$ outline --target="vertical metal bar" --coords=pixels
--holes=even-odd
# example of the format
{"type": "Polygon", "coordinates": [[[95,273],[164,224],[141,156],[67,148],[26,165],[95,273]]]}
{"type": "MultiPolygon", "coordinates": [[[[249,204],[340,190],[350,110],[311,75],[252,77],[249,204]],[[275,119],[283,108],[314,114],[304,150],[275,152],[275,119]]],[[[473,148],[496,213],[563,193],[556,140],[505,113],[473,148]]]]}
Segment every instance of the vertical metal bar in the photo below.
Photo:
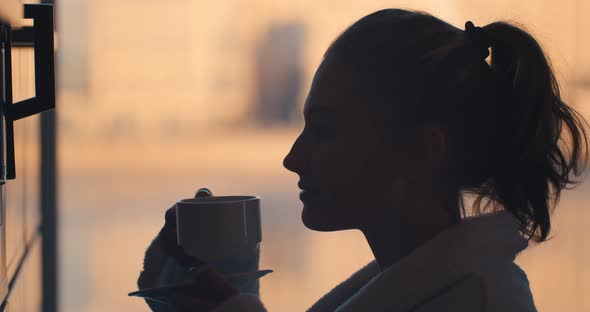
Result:
{"type": "MultiPolygon", "coordinates": [[[[12,62],[11,49],[12,51],[11,43],[12,39],[10,26],[7,29],[5,47],[5,96],[4,115],[6,115],[13,102],[12,91],[12,62]]],[[[13,121],[9,118],[5,118],[6,158],[6,180],[15,179],[15,159],[13,121]]]]}
{"type": "Polygon", "coordinates": [[[42,283],[43,312],[54,312],[58,311],[58,257],[57,253],[58,249],[58,237],[57,188],[56,129],[56,114],[55,110],[50,110],[41,113],[41,125],[40,127],[41,143],[41,213],[43,242],[42,249],[42,283]]]}
{"type": "MultiPolygon", "coordinates": [[[[41,113],[40,131],[41,141],[41,212],[43,242],[42,249],[42,295],[43,301],[42,312],[58,312],[58,306],[58,224],[57,197],[57,145],[56,114],[55,110],[49,110],[41,113]]],[[[54,29],[56,24],[55,20],[55,3],[51,0],[43,0],[42,3],[47,4],[53,4],[54,8],[54,29]]]]}

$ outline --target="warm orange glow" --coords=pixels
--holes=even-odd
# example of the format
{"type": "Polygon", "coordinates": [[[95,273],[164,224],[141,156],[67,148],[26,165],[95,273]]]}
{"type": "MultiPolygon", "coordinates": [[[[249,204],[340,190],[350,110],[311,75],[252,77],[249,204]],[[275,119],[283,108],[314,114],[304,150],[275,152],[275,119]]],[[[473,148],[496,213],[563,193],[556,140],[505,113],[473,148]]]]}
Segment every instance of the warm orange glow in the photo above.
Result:
{"type": "MultiPolygon", "coordinates": [[[[174,1],[60,0],[57,13],[60,42],[58,56],[59,170],[60,174],[59,197],[61,236],[61,300],[63,311],[146,311],[145,302],[125,295],[134,289],[145,249],[162,225],[164,211],[178,199],[190,196],[200,187],[208,187],[218,194],[256,194],[262,197],[263,233],[261,267],[276,270],[261,281],[261,296],[270,311],[304,311],[324,293],[371,259],[372,254],[359,232],[313,233],[301,224],[296,176],[282,168],[282,161],[302,126],[300,117],[295,117],[290,124],[263,129],[251,124],[259,83],[256,68],[256,52],[272,29],[284,29],[276,25],[294,25],[303,29],[300,45],[302,83],[295,94],[299,114],[313,74],[327,45],[351,22],[379,8],[399,6],[427,10],[459,27],[468,19],[481,26],[497,19],[512,18],[529,26],[545,46],[557,69],[567,100],[590,117],[590,94],[587,88],[565,82],[588,73],[590,59],[581,53],[589,43],[582,31],[574,32],[574,17],[580,9],[574,1],[498,1],[488,3],[468,1],[367,1],[358,0],[340,1],[203,1],[181,0],[174,1]],[[356,251],[346,262],[340,261],[341,255],[351,249],[356,251]]],[[[589,185],[585,184],[575,191],[567,192],[557,209],[553,240],[525,251],[518,261],[528,274],[539,311],[590,311],[590,268],[590,232],[588,228],[589,185]]],[[[268,66],[284,61],[268,57],[268,66]]]]}

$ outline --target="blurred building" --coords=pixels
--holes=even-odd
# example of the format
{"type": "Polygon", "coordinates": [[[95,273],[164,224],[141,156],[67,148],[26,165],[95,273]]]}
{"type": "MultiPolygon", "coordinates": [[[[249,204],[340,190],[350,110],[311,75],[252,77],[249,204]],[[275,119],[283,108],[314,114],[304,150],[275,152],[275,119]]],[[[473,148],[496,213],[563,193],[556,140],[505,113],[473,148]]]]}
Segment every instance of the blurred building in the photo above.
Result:
{"type": "Polygon", "coordinates": [[[492,4],[464,1],[423,1],[418,5],[410,1],[384,1],[368,5],[361,1],[325,1],[320,5],[311,1],[282,1],[278,3],[263,0],[249,1],[205,1],[179,0],[172,1],[62,0],[59,7],[60,38],[60,96],[67,108],[61,111],[62,127],[74,127],[66,133],[76,136],[85,133],[130,136],[140,133],[168,138],[222,126],[232,125],[254,113],[258,120],[290,120],[294,111],[302,106],[311,79],[325,48],[346,26],[363,15],[382,7],[407,7],[426,10],[442,17],[461,28],[467,19],[481,25],[500,19],[513,19],[527,25],[548,50],[562,79],[587,76],[589,60],[587,54],[581,53],[588,44],[583,35],[589,26],[579,15],[588,5],[581,1],[542,2],[532,1],[511,2],[507,0],[497,1],[492,4]],[[506,7],[513,7],[514,15],[506,15],[506,7]],[[93,116],[83,122],[75,116],[93,116]],[[536,10],[527,10],[533,4],[536,10]],[[307,30],[303,39],[303,29],[307,30]]]}
{"type": "Polygon", "coordinates": [[[256,50],[255,66],[256,96],[254,102],[253,117],[261,126],[276,123],[286,124],[298,117],[298,95],[301,89],[303,76],[302,72],[303,66],[301,57],[304,32],[303,24],[296,22],[270,26],[268,31],[261,39],[256,50]]]}
{"type": "MultiPolygon", "coordinates": [[[[252,9],[256,4],[234,1],[200,2],[187,0],[165,1],[85,1],[63,0],[59,8],[61,17],[60,49],[60,98],[67,109],[61,111],[63,134],[73,139],[81,135],[115,138],[146,136],[166,139],[191,135],[195,133],[254,119],[251,114],[291,116],[298,107],[303,90],[302,47],[302,23],[283,25],[274,21],[278,18],[252,9]],[[271,56],[272,67],[288,77],[284,83],[270,76],[260,58],[271,56]],[[281,99],[278,104],[285,111],[278,113],[271,113],[273,97],[265,86],[271,84],[281,99]]],[[[293,117],[278,117],[285,120],[293,117]]]]}

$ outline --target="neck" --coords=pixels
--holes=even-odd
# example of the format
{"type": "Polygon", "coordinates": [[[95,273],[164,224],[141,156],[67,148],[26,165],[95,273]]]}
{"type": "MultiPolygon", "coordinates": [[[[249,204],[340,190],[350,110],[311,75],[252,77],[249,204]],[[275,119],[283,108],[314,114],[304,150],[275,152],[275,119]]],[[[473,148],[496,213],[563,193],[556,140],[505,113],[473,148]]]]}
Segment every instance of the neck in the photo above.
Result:
{"type": "Polygon", "coordinates": [[[381,271],[400,260],[444,230],[460,222],[458,202],[456,197],[439,200],[434,197],[422,195],[418,196],[413,196],[414,200],[409,204],[394,209],[402,212],[392,216],[379,218],[374,224],[361,229],[373,253],[381,271]]]}

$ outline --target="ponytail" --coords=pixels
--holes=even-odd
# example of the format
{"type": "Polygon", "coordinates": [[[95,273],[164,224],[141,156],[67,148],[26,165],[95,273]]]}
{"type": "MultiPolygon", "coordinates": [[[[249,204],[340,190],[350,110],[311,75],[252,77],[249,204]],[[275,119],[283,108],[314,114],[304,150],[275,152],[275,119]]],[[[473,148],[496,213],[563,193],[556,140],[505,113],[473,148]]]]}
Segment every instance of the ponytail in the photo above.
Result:
{"type": "MultiPolygon", "coordinates": [[[[492,41],[491,71],[508,89],[508,105],[504,127],[503,157],[499,157],[501,164],[493,177],[491,187],[482,193],[496,200],[507,210],[511,211],[521,221],[521,231],[529,237],[539,242],[546,240],[550,229],[550,215],[558,201],[562,190],[581,181],[571,178],[572,173],[578,178],[586,166],[588,154],[588,144],[586,131],[587,123],[579,113],[562,101],[559,87],[549,61],[537,41],[523,29],[504,22],[496,22],[482,27],[492,41]]],[[[481,203],[481,196],[476,202],[481,203]]]]}

